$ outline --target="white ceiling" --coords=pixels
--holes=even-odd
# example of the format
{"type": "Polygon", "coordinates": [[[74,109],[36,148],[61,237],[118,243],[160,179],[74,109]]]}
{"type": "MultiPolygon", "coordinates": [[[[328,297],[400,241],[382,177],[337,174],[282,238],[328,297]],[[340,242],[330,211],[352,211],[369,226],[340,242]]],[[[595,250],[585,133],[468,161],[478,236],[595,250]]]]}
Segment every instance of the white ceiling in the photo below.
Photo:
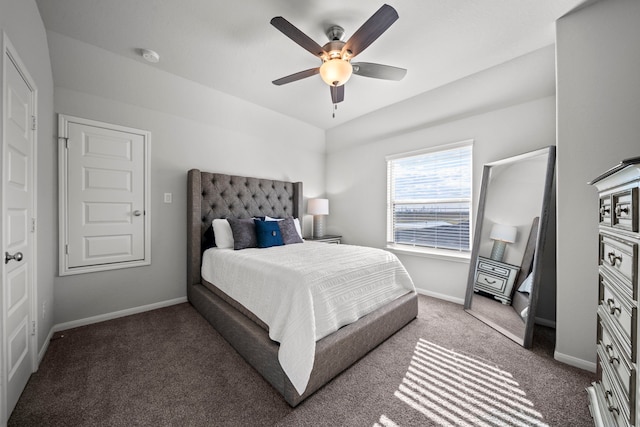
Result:
{"type": "Polygon", "coordinates": [[[281,15],[321,45],[328,41],[324,33],[328,25],[337,24],[345,28],[345,41],[383,4],[364,0],[339,1],[335,0],[254,0],[246,1],[190,0],[36,0],[47,30],[59,33],[138,61],[144,61],[138,52],[142,48],[154,49],[161,56],[160,62],[151,66],[213,88],[324,129],[328,129],[353,119],[554,43],[555,33],[554,21],[585,0],[390,0],[400,17],[382,36],[357,57],[356,61],[381,63],[408,69],[407,77],[398,82],[354,76],[345,86],[345,102],[340,103],[334,119],[329,89],[318,75],[283,86],[274,86],[271,81],[298,71],[319,66],[319,60],[270,25],[270,18],[281,15]]]}

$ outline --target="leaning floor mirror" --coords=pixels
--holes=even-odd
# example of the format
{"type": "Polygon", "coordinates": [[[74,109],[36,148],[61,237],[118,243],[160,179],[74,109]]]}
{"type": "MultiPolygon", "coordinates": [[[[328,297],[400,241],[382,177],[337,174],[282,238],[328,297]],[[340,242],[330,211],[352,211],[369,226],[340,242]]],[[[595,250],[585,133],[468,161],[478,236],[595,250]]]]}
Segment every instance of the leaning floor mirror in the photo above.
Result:
{"type": "Polygon", "coordinates": [[[464,308],[470,314],[527,348],[532,345],[537,300],[543,268],[543,251],[549,220],[555,162],[555,147],[551,146],[484,165],[473,242],[464,308]]]}

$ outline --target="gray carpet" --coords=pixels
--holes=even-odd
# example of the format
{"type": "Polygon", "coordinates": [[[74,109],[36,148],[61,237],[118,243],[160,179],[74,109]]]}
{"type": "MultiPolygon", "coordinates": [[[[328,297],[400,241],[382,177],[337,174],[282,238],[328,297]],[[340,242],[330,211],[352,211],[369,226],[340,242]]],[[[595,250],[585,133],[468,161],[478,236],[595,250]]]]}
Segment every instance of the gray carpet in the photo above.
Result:
{"type": "Polygon", "coordinates": [[[334,425],[344,426],[517,425],[592,426],[585,389],[594,378],[594,374],[553,361],[553,330],[538,327],[532,351],[524,349],[464,312],[461,306],[420,295],[420,313],[418,318],[321,389],[295,409],[290,408],[282,399],[217,333],[188,303],[57,333],[53,339],[37,373],[32,376],[9,421],[8,426],[203,426],[220,425],[311,426],[334,425]]]}

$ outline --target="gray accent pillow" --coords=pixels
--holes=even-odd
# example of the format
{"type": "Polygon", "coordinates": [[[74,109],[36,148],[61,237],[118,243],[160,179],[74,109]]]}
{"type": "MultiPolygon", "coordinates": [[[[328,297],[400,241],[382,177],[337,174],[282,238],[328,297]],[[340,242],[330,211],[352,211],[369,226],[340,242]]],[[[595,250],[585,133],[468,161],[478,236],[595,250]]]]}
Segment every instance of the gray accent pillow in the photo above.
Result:
{"type": "Polygon", "coordinates": [[[302,243],[303,241],[297,231],[295,225],[293,218],[289,217],[278,221],[278,222],[283,242],[285,245],[289,244],[302,243]]]}
{"type": "Polygon", "coordinates": [[[228,218],[227,220],[229,223],[232,231],[234,242],[234,250],[238,250],[257,247],[257,238],[253,219],[240,219],[228,218]]]}

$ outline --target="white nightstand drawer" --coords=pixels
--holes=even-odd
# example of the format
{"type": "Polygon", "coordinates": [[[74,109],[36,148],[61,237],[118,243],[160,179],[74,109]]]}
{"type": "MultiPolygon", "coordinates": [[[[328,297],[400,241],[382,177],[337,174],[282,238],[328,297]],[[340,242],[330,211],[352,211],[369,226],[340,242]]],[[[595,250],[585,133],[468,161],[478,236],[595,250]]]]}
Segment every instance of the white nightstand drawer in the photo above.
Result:
{"type": "Polygon", "coordinates": [[[490,272],[496,275],[500,275],[505,277],[509,277],[510,270],[508,269],[495,264],[490,263],[481,261],[479,261],[478,264],[478,270],[480,270],[490,272]]]}
{"type": "Polygon", "coordinates": [[[340,244],[342,236],[338,235],[324,235],[326,236],[318,237],[306,237],[304,240],[320,242],[327,243],[336,244],[340,244]]]}
{"type": "Polygon", "coordinates": [[[503,292],[505,289],[507,283],[507,279],[494,276],[478,271],[476,279],[476,285],[481,288],[490,290],[495,291],[503,292]]]}

